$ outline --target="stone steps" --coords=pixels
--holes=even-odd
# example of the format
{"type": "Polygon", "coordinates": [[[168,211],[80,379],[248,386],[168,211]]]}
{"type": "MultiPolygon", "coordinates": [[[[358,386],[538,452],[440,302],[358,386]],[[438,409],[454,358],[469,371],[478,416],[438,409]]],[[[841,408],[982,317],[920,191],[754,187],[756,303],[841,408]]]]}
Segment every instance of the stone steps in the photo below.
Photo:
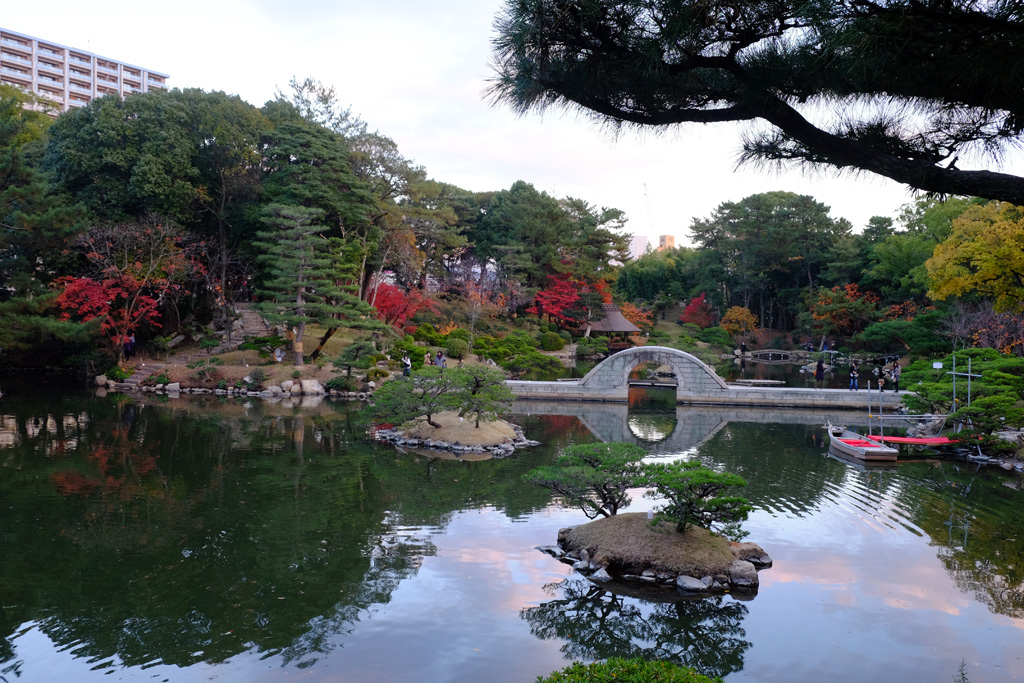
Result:
{"type": "Polygon", "coordinates": [[[248,303],[240,303],[235,306],[236,317],[233,326],[230,345],[227,341],[227,333],[222,337],[221,344],[210,352],[214,354],[236,349],[242,342],[245,337],[253,337],[270,336],[271,329],[265,318],[248,303]]]}
{"type": "Polygon", "coordinates": [[[158,373],[160,369],[164,367],[164,363],[157,363],[149,362],[144,365],[140,363],[133,374],[121,382],[121,384],[137,387],[147,378],[154,373],[158,373]]]}

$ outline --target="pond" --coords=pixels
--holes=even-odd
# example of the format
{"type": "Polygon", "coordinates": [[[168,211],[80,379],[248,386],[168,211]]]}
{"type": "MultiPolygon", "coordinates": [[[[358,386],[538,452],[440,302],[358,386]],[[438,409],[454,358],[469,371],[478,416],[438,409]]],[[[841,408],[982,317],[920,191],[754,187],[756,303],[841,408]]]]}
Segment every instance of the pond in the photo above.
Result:
{"type": "MultiPolygon", "coordinates": [[[[784,382],[785,386],[815,388],[814,371],[802,371],[803,364],[787,362],[770,362],[736,358],[731,360],[726,359],[714,369],[727,382],[734,382],[740,380],[771,380],[784,382]]],[[[825,373],[823,384],[824,388],[849,388],[849,365],[839,365],[825,373]]],[[[877,387],[877,380],[871,368],[861,368],[859,379],[859,389],[865,389],[869,380],[873,389],[877,387]]]]}
{"type": "MultiPolygon", "coordinates": [[[[544,446],[488,461],[443,460],[367,442],[352,404],[327,402],[305,411],[240,400],[97,397],[38,379],[29,390],[5,380],[0,412],[0,681],[105,680],[201,681],[532,681],[573,661],[635,655],[683,663],[730,681],[952,681],[962,663],[971,682],[1024,680],[1020,643],[1024,620],[1024,508],[1019,478],[957,462],[922,458],[902,461],[893,471],[865,471],[827,456],[819,423],[801,413],[745,413],[640,405],[632,407],[519,405],[514,419],[544,446]],[[522,483],[525,471],[552,461],[560,447],[611,435],[647,444],[655,459],[692,458],[748,478],[745,494],[756,508],[744,528],[775,559],[752,600],[724,596],[695,600],[624,596],[596,587],[535,547],[553,544],[559,528],[586,522],[581,512],[556,508],[547,492],[522,483]]],[[[654,505],[637,492],[630,510],[643,511],[654,505]]]]}

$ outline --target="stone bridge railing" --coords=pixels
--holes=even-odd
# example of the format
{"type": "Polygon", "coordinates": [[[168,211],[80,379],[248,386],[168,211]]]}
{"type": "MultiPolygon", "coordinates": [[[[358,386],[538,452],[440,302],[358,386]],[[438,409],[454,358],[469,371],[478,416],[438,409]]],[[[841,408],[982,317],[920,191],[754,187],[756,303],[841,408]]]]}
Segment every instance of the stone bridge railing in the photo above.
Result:
{"type": "MultiPolygon", "coordinates": [[[[669,367],[677,379],[676,395],[677,403],[704,405],[766,406],[779,407],[858,409],[867,411],[868,392],[837,389],[817,389],[786,387],[751,387],[728,385],[708,366],[690,354],[672,348],[652,346],[628,349],[612,355],[594,368],[581,380],[542,382],[511,380],[506,384],[517,398],[566,401],[627,402],[629,395],[628,376],[637,365],[650,362],[669,367]]],[[[876,391],[871,393],[871,402],[877,407],[880,400],[884,411],[891,411],[901,404],[901,396],[890,392],[880,394],[876,391]]]]}

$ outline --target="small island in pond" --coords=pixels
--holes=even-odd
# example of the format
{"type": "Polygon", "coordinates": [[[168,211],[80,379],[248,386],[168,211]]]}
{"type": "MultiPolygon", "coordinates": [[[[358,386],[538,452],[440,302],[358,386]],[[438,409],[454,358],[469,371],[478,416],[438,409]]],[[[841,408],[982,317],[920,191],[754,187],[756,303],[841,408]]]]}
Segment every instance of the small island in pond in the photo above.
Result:
{"type": "Polygon", "coordinates": [[[619,580],[649,584],[674,585],[684,593],[755,592],[759,584],[757,570],[772,566],[772,559],[755,543],[736,543],[700,527],[690,525],[684,533],[677,532],[675,524],[664,520],[651,520],[646,513],[622,513],[585,524],[560,530],[558,537],[558,546],[541,548],[597,582],[619,580]]]}
{"type": "Polygon", "coordinates": [[[739,475],[711,470],[695,460],[677,460],[670,463],[644,461],[645,451],[637,445],[622,443],[576,444],[565,449],[553,465],[535,468],[524,476],[527,482],[555,491],[559,504],[580,509],[592,522],[560,530],[557,546],[538,548],[567,563],[599,584],[619,580],[654,585],[674,584],[682,593],[755,592],[759,584],[757,569],[772,566],[772,560],[757,544],[732,542],[727,536],[741,536],[738,525],[752,508],[747,500],[731,493],[747,484],[739,475]],[[665,504],[647,513],[620,513],[630,504],[629,490],[647,488],[646,497],[666,500],[665,504]],[[723,533],[710,531],[715,526],[723,533]]]}
{"type": "Polygon", "coordinates": [[[482,454],[492,457],[501,457],[512,453],[516,449],[540,444],[526,438],[521,427],[500,419],[480,422],[479,427],[475,426],[475,420],[463,418],[455,411],[444,411],[432,416],[432,421],[441,427],[431,426],[425,418],[417,418],[396,428],[376,430],[375,434],[378,439],[390,442],[401,448],[417,449],[421,448],[454,453],[457,457],[465,454],[469,456],[482,454]]]}

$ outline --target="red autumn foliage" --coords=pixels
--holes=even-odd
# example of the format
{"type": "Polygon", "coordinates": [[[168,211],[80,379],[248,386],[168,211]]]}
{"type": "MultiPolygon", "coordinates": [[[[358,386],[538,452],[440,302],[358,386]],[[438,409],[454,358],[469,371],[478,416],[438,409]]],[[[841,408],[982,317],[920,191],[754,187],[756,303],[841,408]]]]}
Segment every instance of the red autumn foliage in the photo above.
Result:
{"type": "Polygon", "coordinates": [[[592,294],[597,295],[602,303],[611,303],[612,297],[606,280],[590,282],[573,278],[565,274],[548,276],[548,286],[536,293],[534,305],[526,309],[526,312],[542,317],[548,314],[549,319],[564,323],[575,321],[588,316],[583,299],[584,295],[592,294]]]}
{"type": "Polygon", "coordinates": [[[128,337],[143,323],[159,328],[159,301],[145,293],[141,282],[129,274],[110,269],[104,273],[105,277],[100,282],[88,277],[65,277],[58,280],[55,285],[63,290],[57,300],[61,319],[85,322],[102,317],[101,329],[115,348],[127,341],[128,337]]]}
{"type": "Polygon", "coordinates": [[[411,318],[421,311],[428,310],[436,314],[440,313],[435,302],[418,290],[413,289],[407,294],[397,287],[387,283],[380,283],[377,288],[373,304],[377,311],[378,318],[386,323],[394,326],[399,329],[403,328],[411,318]]]}
{"type": "Polygon", "coordinates": [[[681,323],[689,323],[694,324],[703,329],[710,327],[714,324],[714,316],[710,307],[705,300],[706,296],[706,292],[702,292],[698,297],[693,298],[684,310],[680,318],[681,323]]]}
{"type": "Polygon", "coordinates": [[[842,287],[836,286],[829,289],[821,288],[817,291],[817,299],[811,303],[810,314],[815,323],[815,328],[827,334],[832,333],[843,335],[850,335],[858,332],[877,317],[876,312],[878,296],[871,292],[862,292],[857,284],[851,283],[842,287]]]}

